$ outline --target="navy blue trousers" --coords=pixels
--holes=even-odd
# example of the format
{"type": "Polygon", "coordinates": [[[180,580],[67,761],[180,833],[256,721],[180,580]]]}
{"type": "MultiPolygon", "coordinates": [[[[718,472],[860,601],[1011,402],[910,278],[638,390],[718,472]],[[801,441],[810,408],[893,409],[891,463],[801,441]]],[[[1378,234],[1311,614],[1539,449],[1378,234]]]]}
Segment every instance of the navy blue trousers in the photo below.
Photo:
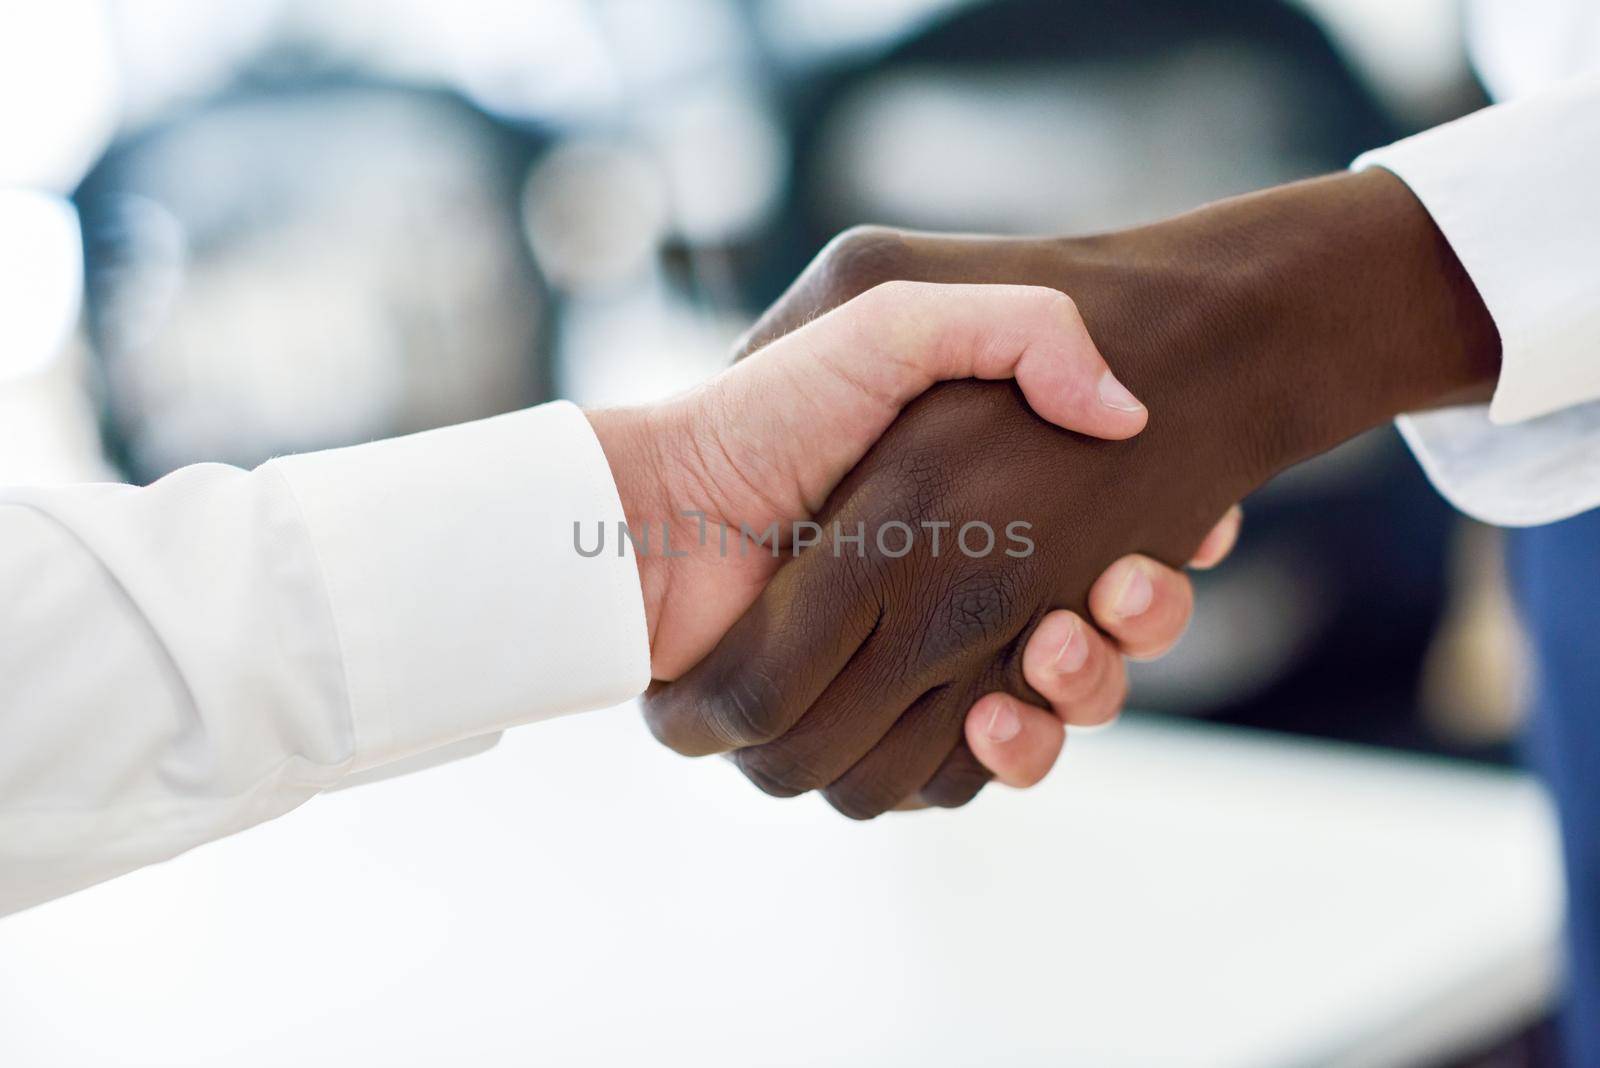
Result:
{"type": "Polygon", "coordinates": [[[1529,765],[1546,781],[1558,805],[1569,902],[1568,951],[1569,985],[1561,1026],[1566,1064],[1579,1067],[1600,1066],[1600,510],[1549,526],[1512,532],[1509,544],[1510,571],[1537,656],[1535,705],[1524,743],[1529,765]]]}

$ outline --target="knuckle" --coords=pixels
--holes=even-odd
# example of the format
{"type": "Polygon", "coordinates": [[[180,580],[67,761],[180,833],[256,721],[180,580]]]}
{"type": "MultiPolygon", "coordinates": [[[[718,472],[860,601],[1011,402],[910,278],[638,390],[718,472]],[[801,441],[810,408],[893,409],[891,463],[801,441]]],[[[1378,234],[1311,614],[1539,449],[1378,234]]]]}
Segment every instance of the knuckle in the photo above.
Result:
{"type": "Polygon", "coordinates": [[[921,791],[921,798],[931,805],[944,808],[962,807],[974,799],[992,777],[989,771],[973,760],[946,765],[921,791]]]}
{"type": "Polygon", "coordinates": [[[818,258],[827,288],[842,300],[850,299],[882,283],[901,277],[910,261],[910,247],[901,232],[889,227],[862,225],[845,230],[828,243],[818,258]]]}
{"type": "Polygon", "coordinates": [[[937,565],[961,555],[955,543],[956,531],[949,519],[955,486],[947,451],[909,435],[873,456],[861,481],[855,488],[854,498],[861,503],[852,513],[852,520],[859,518],[865,525],[868,535],[862,552],[843,555],[867,561],[873,570],[896,566],[895,560],[918,560],[926,547],[937,565]]]}
{"type": "Polygon", "coordinates": [[[888,781],[862,779],[837,783],[824,791],[824,797],[839,813],[853,820],[864,821],[873,819],[891,810],[904,799],[907,792],[896,790],[888,781]]]}
{"type": "Polygon", "coordinates": [[[791,797],[825,786],[830,780],[792,746],[780,740],[741,750],[736,755],[736,760],[743,773],[759,788],[770,795],[780,797],[791,797]]]}
{"type": "Polygon", "coordinates": [[[1075,325],[1081,321],[1079,309],[1072,297],[1061,290],[1042,288],[1041,299],[1048,313],[1059,320],[1075,325]]]}
{"type": "Polygon", "coordinates": [[[915,303],[925,283],[893,278],[872,285],[853,299],[856,305],[863,306],[867,316],[877,316],[904,313],[915,303]]]}
{"type": "Polygon", "coordinates": [[[937,457],[919,449],[898,460],[904,496],[904,511],[907,521],[919,525],[926,521],[938,521],[943,502],[949,497],[948,474],[937,457]]]}
{"type": "Polygon", "coordinates": [[[679,681],[666,685],[660,692],[646,695],[641,701],[643,716],[647,727],[658,742],[682,756],[696,757],[719,751],[718,741],[708,736],[708,710],[717,703],[717,696],[703,693],[694,682],[679,681]]]}
{"type": "Polygon", "coordinates": [[[656,696],[647,696],[640,701],[647,728],[659,743],[683,755],[691,755],[683,737],[681,713],[676,706],[678,702],[672,698],[656,696]]]}
{"type": "Polygon", "coordinates": [[[928,292],[930,288],[929,283],[903,278],[891,278],[874,284],[863,296],[874,297],[890,302],[902,302],[914,299],[921,294],[928,292]]]}
{"type": "Polygon", "coordinates": [[[937,662],[990,644],[1009,630],[1018,602],[1013,580],[1001,571],[986,571],[959,578],[948,587],[935,610],[935,616],[924,636],[921,652],[925,662],[937,662]]]}
{"type": "Polygon", "coordinates": [[[952,590],[947,602],[947,626],[957,637],[970,641],[984,640],[996,634],[1009,614],[1010,598],[1006,589],[1007,583],[997,576],[964,581],[952,590]]]}
{"type": "Polygon", "coordinates": [[[777,737],[782,730],[777,726],[781,696],[775,677],[754,663],[705,697],[704,706],[707,725],[711,732],[730,749],[763,744],[777,737]]]}
{"type": "MultiPolygon", "coordinates": [[[[948,499],[952,488],[948,455],[940,448],[912,443],[890,455],[889,475],[893,483],[893,492],[885,497],[894,501],[894,517],[916,527],[924,521],[940,521],[944,503],[948,499]]],[[[949,531],[943,541],[949,542],[953,536],[949,531]]],[[[942,546],[948,554],[954,546],[942,546]]]]}
{"type": "MultiPolygon", "coordinates": [[[[858,497],[865,501],[860,514],[871,532],[888,522],[905,523],[917,537],[917,548],[932,544],[930,524],[938,529],[938,559],[960,557],[950,516],[954,513],[955,481],[949,454],[942,444],[910,433],[894,441],[894,448],[886,448],[872,456],[872,467],[859,488],[858,497]]],[[[869,556],[881,556],[884,550],[877,539],[868,539],[869,556]]],[[[917,552],[903,557],[915,558],[917,552]]]]}
{"type": "Polygon", "coordinates": [[[645,726],[650,728],[650,734],[668,748],[683,756],[687,756],[679,739],[677,728],[678,724],[677,713],[669,709],[669,702],[658,697],[646,697],[640,701],[640,706],[645,714],[645,726]]]}

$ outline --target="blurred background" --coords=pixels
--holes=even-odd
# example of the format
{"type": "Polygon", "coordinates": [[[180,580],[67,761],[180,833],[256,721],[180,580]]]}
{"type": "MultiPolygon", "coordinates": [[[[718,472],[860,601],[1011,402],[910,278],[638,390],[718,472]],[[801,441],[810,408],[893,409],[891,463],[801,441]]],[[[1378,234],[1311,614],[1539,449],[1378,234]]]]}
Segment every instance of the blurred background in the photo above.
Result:
{"type": "MultiPolygon", "coordinates": [[[[1040,797],[980,802],[981,815],[839,828],[824,811],[747,796],[728,777],[647,751],[626,713],[547,729],[580,756],[560,762],[541,733],[472,763],[336,796],[263,830],[0,925],[0,1063],[272,1063],[272,1036],[304,1052],[379,1047],[388,1063],[432,1063],[449,1045],[362,1046],[351,1028],[423,1008],[510,974],[477,898],[486,877],[517,884],[528,969],[586,973],[602,988],[555,985],[532,1016],[462,1012],[478,1061],[743,1063],[1003,1063],[1150,1064],[1542,1064],[1558,969],[1553,946],[1560,905],[1545,801],[1513,768],[1528,674],[1494,533],[1453,515],[1388,429],[1293,471],[1247,502],[1247,534],[1229,566],[1201,578],[1196,625],[1174,655],[1136,670],[1131,724],[1084,744],[1040,797]],[[877,889],[829,897],[788,966],[724,941],[746,906],[700,893],[733,875],[734,847],[771,878],[810,849],[828,873],[865,865],[877,889]],[[611,996],[593,961],[673,972],[672,955],[695,958],[705,984],[788,968],[782,991],[820,1046],[774,1024],[735,1044],[696,1046],[684,1026],[702,1001],[674,983],[611,996]],[[290,889],[332,864],[336,882],[403,899],[365,929],[366,971],[336,953],[365,999],[342,1014],[283,994],[318,964],[268,947],[286,938],[321,947],[350,921],[290,889]],[[513,847],[533,832],[501,812],[509,795],[534,824],[558,812],[566,828],[533,851],[551,865],[642,876],[625,858],[648,850],[695,905],[654,911],[573,886],[552,893],[580,938],[552,938],[536,926],[548,871],[513,847]],[[1149,968],[1099,985],[1122,940],[1082,943],[1062,917],[1071,901],[1032,878],[1100,885],[1103,930],[1139,934],[1149,968]],[[837,976],[815,944],[847,950],[889,983],[898,1034],[878,1034],[865,1005],[816,993],[837,976]],[[1048,922],[1001,957],[958,938],[947,959],[925,942],[1031,899],[1048,922]],[[932,1029],[1002,976],[1043,996],[1038,1013],[932,1029]],[[968,884],[922,866],[935,854],[993,871],[1003,842],[1055,851],[1048,868],[968,884]],[[391,1001],[375,997],[388,948],[422,931],[429,962],[391,1001]],[[699,876],[659,849],[667,818],[711,823],[699,876]],[[485,851],[429,863],[412,817],[441,833],[480,826],[485,851]],[[828,927],[843,912],[862,924],[877,891],[886,910],[923,895],[897,936],[828,927]],[[541,1017],[573,1000],[609,999],[609,1013],[570,1034],[541,1017]],[[588,811],[596,766],[613,745],[628,752],[627,786],[608,770],[600,813],[588,811]],[[623,804],[659,790],[691,798],[643,818],[623,804]],[[655,942],[645,928],[701,925],[708,942],[655,942]],[[119,975],[171,994],[133,1013],[119,975]],[[658,1029],[656,1046],[613,1033],[633,1016],[658,1029]],[[1198,832],[1184,820],[1214,810],[1233,827],[1198,832]],[[217,982],[262,998],[223,1009],[217,982]],[[1444,926],[1415,944],[1419,911],[1444,926]],[[102,1015],[124,1030],[78,1032],[102,1015]]],[[[58,0],[0,7],[0,481],[22,483],[112,478],[144,483],[193,461],[240,463],[472,419],[562,396],[588,404],[647,400],[685,387],[724,366],[731,341],[835,232],[858,222],[1014,233],[1090,232],[1155,219],[1217,197],[1341,168],[1361,151],[1482,106],[1454,0],[475,0],[58,0]]],[[[786,889],[797,908],[816,900],[812,869],[786,889]]]]}

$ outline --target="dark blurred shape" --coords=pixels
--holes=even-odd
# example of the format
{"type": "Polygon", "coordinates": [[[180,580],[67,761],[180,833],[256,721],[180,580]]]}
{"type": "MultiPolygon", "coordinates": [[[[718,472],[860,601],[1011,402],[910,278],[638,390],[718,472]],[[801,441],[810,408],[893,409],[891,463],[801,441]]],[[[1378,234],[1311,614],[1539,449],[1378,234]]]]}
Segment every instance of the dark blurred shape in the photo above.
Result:
{"type": "Polygon", "coordinates": [[[1012,133],[1007,157],[975,153],[971,141],[929,145],[941,161],[936,168],[908,161],[905,178],[929,189],[965,206],[983,202],[962,186],[996,178],[1016,189],[1031,178],[1041,215],[1022,219],[1012,205],[986,205],[966,224],[1043,232],[1104,228],[1162,215],[1221,195],[1342,167],[1359,152],[1407,133],[1389,116],[1307,13],[1277,0],[1200,5],[1184,0],[997,0],[964,8],[929,25],[882,55],[829,72],[793,93],[794,161],[790,207],[757,280],[752,303],[766,304],[832,234],[856,221],[915,226],[934,222],[910,205],[861,203],[861,168],[887,139],[905,151],[905,131],[861,125],[864,110],[922,88],[924,114],[945,110],[951,128],[986,134],[984,148],[994,150],[1012,133]],[[957,112],[959,95],[967,96],[979,122],[957,112]],[[859,213],[870,208],[880,213],[868,221],[859,213]]]}
{"type": "Polygon", "coordinates": [[[107,439],[132,478],[143,482],[187,463],[216,460],[249,466],[280,453],[333,446],[442,425],[521,407],[549,396],[545,343],[548,302],[517,222],[519,186],[536,143],[447,94],[383,85],[327,80],[238,89],[112,148],[75,194],[85,234],[88,309],[92,340],[103,361],[107,439]]]}

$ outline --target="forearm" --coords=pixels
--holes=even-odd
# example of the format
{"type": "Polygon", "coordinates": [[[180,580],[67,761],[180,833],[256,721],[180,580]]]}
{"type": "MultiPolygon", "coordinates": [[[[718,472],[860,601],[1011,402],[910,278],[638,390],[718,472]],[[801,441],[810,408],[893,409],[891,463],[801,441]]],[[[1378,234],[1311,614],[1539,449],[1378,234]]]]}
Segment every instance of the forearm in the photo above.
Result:
{"type": "Polygon", "coordinates": [[[186,468],[149,487],[105,485],[0,489],[0,681],[0,915],[276,817],[349,776],[531,720],[618,703],[642,691],[649,679],[637,579],[627,558],[577,559],[572,548],[572,521],[611,522],[619,517],[601,453],[576,409],[560,404],[407,438],[278,460],[252,473],[215,464],[186,468]]]}

